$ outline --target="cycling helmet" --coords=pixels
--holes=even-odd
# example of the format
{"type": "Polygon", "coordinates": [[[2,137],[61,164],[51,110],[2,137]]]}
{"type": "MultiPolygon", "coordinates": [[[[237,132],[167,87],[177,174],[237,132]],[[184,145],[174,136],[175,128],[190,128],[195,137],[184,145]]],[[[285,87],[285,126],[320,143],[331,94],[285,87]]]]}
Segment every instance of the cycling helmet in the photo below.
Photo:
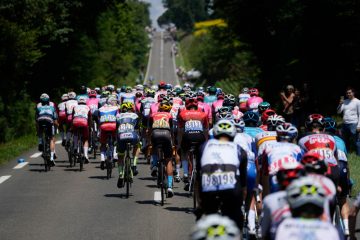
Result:
{"type": "Polygon", "coordinates": [[[87,87],[83,85],[82,85],[79,90],[79,93],[82,94],[87,94],[87,87]]]}
{"type": "Polygon", "coordinates": [[[233,120],[233,116],[231,112],[227,112],[223,111],[225,112],[218,112],[216,115],[216,122],[222,119],[233,120]]]}
{"type": "Polygon", "coordinates": [[[310,173],[315,173],[323,175],[327,172],[328,168],[327,162],[324,159],[320,154],[314,151],[308,151],[310,152],[306,152],[302,157],[301,162],[304,166],[306,171],[310,173]]]}
{"type": "Polygon", "coordinates": [[[121,88],[121,92],[126,92],[126,85],[123,85],[121,88]]]}
{"type": "Polygon", "coordinates": [[[197,91],[200,92],[204,92],[204,87],[198,87],[197,91]]]}
{"type": "Polygon", "coordinates": [[[125,92],[127,93],[131,93],[133,91],[132,88],[133,87],[127,86],[125,92]]]}
{"type": "Polygon", "coordinates": [[[259,94],[259,92],[257,88],[250,88],[249,91],[249,93],[251,97],[254,96],[258,96],[259,94]]]}
{"type": "Polygon", "coordinates": [[[173,88],[172,84],[168,83],[165,85],[165,89],[170,90],[173,88]]]}
{"type": "Polygon", "coordinates": [[[277,126],[281,124],[285,123],[285,121],[284,117],[280,115],[275,114],[270,116],[269,116],[267,120],[266,119],[267,130],[270,131],[275,131],[277,126]]]}
{"type": "Polygon", "coordinates": [[[249,93],[249,88],[245,87],[241,90],[241,93],[245,94],[249,93]]]}
{"type": "Polygon", "coordinates": [[[158,89],[165,89],[166,87],[166,83],[164,81],[160,81],[158,85],[158,89]]]}
{"type": "Polygon", "coordinates": [[[143,91],[144,90],[144,86],[140,84],[136,85],[135,89],[138,91],[143,91]]]}
{"type": "Polygon", "coordinates": [[[335,120],[333,118],[329,117],[326,117],[322,120],[324,120],[324,127],[327,132],[335,133],[337,129],[337,124],[335,120]]]}
{"type": "Polygon", "coordinates": [[[168,101],[163,100],[160,104],[159,107],[159,111],[164,112],[170,112],[170,111],[172,107],[171,103],[168,101]]]}
{"type": "Polygon", "coordinates": [[[217,88],[213,86],[211,86],[208,90],[209,95],[215,95],[217,92],[217,88]]]}
{"type": "Polygon", "coordinates": [[[142,92],[139,91],[135,93],[135,97],[137,98],[141,98],[143,96],[142,92]]]}
{"type": "Polygon", "coordinates": [[[167,91],[167,95],[171,97],[175,97],[176,96],[176,92],[174,90],[168,89],[167,91]]]}
{"type": "Polygon", "coordinates": [[[107,86],[107,90],[111,92],[113,92],[115,89],[114,85],[111,84],[107,86]]]}
{"type": "Polygon", "coordinates": [[[195,226],[193,226],[191,233],[190,239],[193,240],[241,240],[241,233],[237,226],[235,222],[228,217],[215,213],[213,214],[206,215],[197,221],[195,226]]]}
{"type": "Polygon", "coordinates": [[[218,87],[216,93],[217,94],[223,93],[222,89],[218,87]]]}
{"type": "Polygon", "coordinates": [[[44,93],[42,94],[41,94],[40,98],[40,102],[43,104],[48,104],[50,102],[50,98],[48,94],[44,93]]]}
{"type": "Polygon", "coordinates": [[[242,118],[238,118],[240,119],[233,119],[237,132],[243,132],[245,127],[245,123],[242,118]]]}
{"type": "Polygon", "coordinates": [[[231,109],[232,111],[231,107],[227,106],[223,106],[219,108],[218,109],[217,111],[218,113],[227,112],[231,113],[231,109]]]}
{"type": "Polygon", "coordinates": [[[196,98],[186,98],[185,103],[185,105],[186,109],[195,108],[197,109],[198,105],[198,102],[196,98]]]}
{"type": "Polygon", "coordinates": [[[286,191],[287,195],[286,197],[294,217],[298,217],[302,213],[308,213],[312,215],[316,215],[320,216],[323,213],[324,203],[326,200],[326,193],[321,183],[313,178],[309,176],[305,176],[295,180],[287,187],[286,191]]]}
{"type": "Polygon", "coordinates": [[[109,96],[107,100],[107,104],[114,106],[116,106],[118,103],[117,99],[115,99],[117,98],[113,96],[109,96]]]}
{"type": "Polygon", "coordinates": [[[166,101],[171,103],[172,102],[172,98],[170,96],[166,95],[162,98],[162,101],[166,101]]]}
{"type": "Polygon", "coordinates": [[[225,119],[221,119],[214,125],[213,129],[213,133],[215,138],[218,138],[225,135],[226,136],[227,136],[232,140],[233,140],[236,134],[236,128],[234,122],[230,120],[225,119]]]}
{"type": "Polygon", "coordinates": [[[203,102],[204,100],[205,94],[203,92],[199,92],[195,95],[197,95],[197,100],[203,102]]]}
{"type": "Polygon", "coordinates": [[[121,112],[128,112],[130,110],[132,111],[134,108],[134,104],[131,102],[125,102],[121,104],[120,108],[121,112]]]}
{"type": "Polygon", "coordinates": [[[97,94],[98,93],[94,90],[90,90],[89,94],[88,95],[90,98],[92,98],[90,97],[96,98],[97,94]]]}
{"type": "Polygon", "coordinates": [[[152,85],[151,88],[152,90],[157,91],[159,90],[159,87],[156,85],[152,85]]]}
{"type": "Polygon", "coordinates": [[[264,101],[262,102],[258,105],[258,109],[260,113],[263,113],[265,110],[270,109],[271,106],[269,102],[264,101]]]}
{"type": "Polygon", "coordinates": [[[220,100],[220,99],[224,100],[225,96],[224,93],[220,92],[222,93],[217,93],[217,99],[220,100]]]}
{"type": "Polygon", "coordinates": [[[101,98],[107,98],[110,94],[110,92],[108,91],[103,91],[101,95],[101,98]]]}
{"type": "Polygon", "coordinates": [[[282,141],[285,140],[289,142],[292,142],[298,135],[298,131],[296,127],[290,123],[284,123],[282,124],[281,124],[276,127],[277,139],[278,141],[282,141]]]}
{"type": "Polygon", "coordinates": [[[155,91],[151,89],[148,89],[146,92],[146,97],[152,97],[152,99],[155,95],[155,91]]]}
{"type": "Polygon", "coordinates": [[[121,88],[117,88],[116,91],[117,94],[120,94],[121,92],[121,88]]]}
{"type": "Polygon", "coordinates": [[[77,102],[78,100],[78,104],[86,104],[87,100],[87,98],[86,97],[81,95],[80,97],[79,95],[77,102]]]}
{"type": "Polygon", "coordinates": [[[74,92],[69,92],[68,95],[69,99],[75,99],[76,97],[76,93],[74,92]]]}
{"type": "Polygon", "coordinates": [[[184,83],[183,87],[191,88],[189,87],[191,87],[189,83],[184,83]]]}
{"type": "Polygon", "coordinates": [[[96,94],[100,94],[101,93],[101,89],[99,87],[95,87],[94,90],[98,93],[96,94]]]}
{"type": "Polygon", "coordinates": [[[264,125],[270,116],[274,116],[276,113],[273,109],[267,109],[263,111],[259,111],[262,112],[261,115],[261,120],[264,125]]]}
{"type": "Polygon", "coordinates": [[[157,101],[160,102],[162,101],[165,96],[165,94],[159,94],[157,97],[157,101]]]}
{"type": "Polygon", "coordinates": [[[68,94],[63,94],[61,98],[62,101],[67,101],[69,99],[68,94]]]}
{"type": "Polygon", "coordinates": [[[277,181],[279,185],[280,185],[282,189],[286,189],[287,186],[294,180],[303,176],[305,176],[306,173],[303,165],[296,161],[290,161],[282,160],[279,165],[281,165],[280,166],[276,174],[277,181]]]}
{"type": "Polygon", "coordinates": [[[323,128],[324,126],[324,117],[320,114],[310,114],[307,118],[306,122],[305,123],[306,128],[323,128]]]}
{"type": "Polygon", "coordinates": [[[250,111],[246,111],[243,116],[243,120],[244,120],[246,126],[257,126],[259,122],[259,120],[260,118],[258,113],[256,112],[250,111]]]}

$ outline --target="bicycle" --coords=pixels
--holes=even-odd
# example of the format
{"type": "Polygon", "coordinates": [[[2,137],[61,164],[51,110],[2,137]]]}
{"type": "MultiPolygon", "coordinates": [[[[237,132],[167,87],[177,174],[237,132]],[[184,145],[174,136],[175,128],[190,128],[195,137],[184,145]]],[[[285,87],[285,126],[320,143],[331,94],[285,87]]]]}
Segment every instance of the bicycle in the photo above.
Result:
{"type": "Polygon", "coordinates": [[[165,168],[165,160],[163,150],[163,146],[161,145],[157,145],[158,167],[158,174],[157,179],[158,187],[160,187],[161,191],[161,206],[165,205],[164,204],[165,198],[165,194],[167,194],[167,186],[165,174],[166,169],[165,168]]]}
{"type": "Polygon", "coordinates": [[[74,146],[73,150],[74,149],[75,150],[74,153],[73,166],[75,166],[77,162],[79,163],[79,167],[80,171],[83,171],[84,159],[85,158],[83,155],[83,141],[82,134],[83,128],[79,127],[81,128],[77,128],[75,135],[78,137],[76,146],[77,144],[76,150],[74,146]]]}
{"type": "MultiPolygon", "coordinates": [[[[195,210],[197,206],[197,202],[196,189],[197,185],[196,177],[197,179],[196,160],[196,147],[195,143],[192,143],[189,152],[189,170],[191,170],[191,174],[190,178],[188,191],[190,192],[190,196],[194,197],[193,198],[193,207],[195,210]]],[[[187,190],[186,188],[185,190],[187,190]]]]}
{"type": "Polygon", "coordinates": [[[124,184],[126,184],[126,198],[129,198],[129,194],[131,185],[133,181],[133,176],[131,168],[132,161],[131,154],[132,150],[132,146],[131,143],[128,142],[126,145],[125,159],[124,164],[124,184]]]}
{"type": "Polygon", "coordinates": [[[49,126],[48,124],[44,124],[40,126],[43,130],[42,135],[43,151],[42,155],[44,162],[44,168],[45,172],[50,171],[51,166],[50,161],[51,152],[50,147],[50,135],[49,137],[48,130],[49,126]]]}
{"type": "Polygon", "coordinates": [[[91,146],[91,148],[93,152],[93,158],[96,159],[97,151],[97,125],[96,121],[93,121],[92,128],[91,126],[90,133],[90,137],[89,142],[91,146]]]}
{"type": "Polygon", "coordinates": [[[114,144],[113,137],[111,132],[108,132],[107,135],[106,153],[105,165],[106,167],[107,175],[107,179],[110,179],[112,176],[112,170],[114,166],[114,161],[113,157],[114,149],[114,144]]]}
{"type": "Polygon", "coordinates": [[[336,196],[335,209],[333,215],[333,222],[332,220],[333,225],[337,228],[339,232],[342,236],[346,236],[345,231],[345,226],[344,221],[341,215],[341,211],[337,197],[336,196]]]}

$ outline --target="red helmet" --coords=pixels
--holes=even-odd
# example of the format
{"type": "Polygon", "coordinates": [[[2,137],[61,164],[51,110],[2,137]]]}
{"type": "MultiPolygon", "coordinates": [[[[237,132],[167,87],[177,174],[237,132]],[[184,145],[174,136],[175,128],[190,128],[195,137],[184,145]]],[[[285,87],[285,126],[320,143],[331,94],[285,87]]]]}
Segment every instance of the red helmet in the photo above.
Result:
{"type": "Polygon", "coordinates": [[[166,94],[159,94],[158,96],[158,100],[157,98],[158,102],[161,102],[163,99],[165,95],[166,94]]]}
{"type": "Polygon", "coordinates": [[[268,109],[264,111],[261,116],[261,120],[263,124],[265,124],[269,117],[270,116],[272,116],[276,114],[275,110],[271,109],[268,109]]]}
{"type": "Polygon", "coordinates": [[[217,95],[217,99],[220,100],[221,98],[223,101],[225,97],[224,93],[218,93],[217,95]]]}
{"type": "Polygon", "coordinates": [[[259,92],[257,88],[250,88],[249,91],[249,93],[251,97],[254,96],[258,96],[259,94],[259,92]]]}
{"type": "Polygon", "coordinates": [[[306,123],[305,121],[305,125],[308,129],[309,128],[313,126],[313,124],[318,124],[319,127],[324,127],[324,117],[320,114],[310,114],[307,118],[306,123]]]}
{"type": "Polygon", "coordinates": [[[97,95],[97,94],[96,90],[90,90],[90,92],[88,94],[89,97],[96,97],[97,95]]]}
{"type": "Polygon", "coordinates": [[[327,172],[328,168],[328,166],[323,156],[318,153],[314,151],[307,151],[303,156],[301,160],[301,164],[303,164],[307,172],[314,172],[319,174],[323,174],[323,175],[327,172]]]}
{"type": "Polygon", "coordinates": [[[295,161],[294,162],[283,160],[280,162],[280,166],[278,172],[276,173],[276,177],[279,184],[282,188],[286,188],[291,182],[292,181],[300,177],[305,176],[305,170],[303,165],[295,161]]]}
{"type": "Polygon", "coordinates": [[[196,107],[197,109],[198,105],[198,102],[196,98],[187,98],[185,103],[186,109],[191,109],[189,108],[196,107]]]}
{"type": "Polygon", "coordinates": [[[160,81],[158,86],[160,90],[161,89],[165,89],[166,85],[166,84],[164,81],[160,81]]]}

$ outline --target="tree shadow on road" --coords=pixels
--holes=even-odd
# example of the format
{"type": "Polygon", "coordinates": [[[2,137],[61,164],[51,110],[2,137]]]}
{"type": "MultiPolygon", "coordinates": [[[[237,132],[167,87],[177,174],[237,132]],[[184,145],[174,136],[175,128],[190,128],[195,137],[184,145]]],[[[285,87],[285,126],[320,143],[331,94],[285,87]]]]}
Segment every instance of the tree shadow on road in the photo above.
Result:
{"type": "Polygon", "coordinates": [[[90,176],[87,178],[94,179],[99,179],[104,180],[108,180],[107,177],[108,176],[90,176]]]}
{"type": "Polygon", "coordinates": [[[140,178],[136,178],[140,180],[144,180],[153,181],[157,179],[154,177],[138,177],[140,178]]]}
{"type": "MultiPolygon", "coordinates": [[[[103,195],[106,197],[113,198],[122,198],[126,199],[126,197],[127,199],[126,194],[121,193],[119,194],[107,194],[103,195]]],[[[129,193],[129,198],[134,195],[130,194],[129,193]]]]}

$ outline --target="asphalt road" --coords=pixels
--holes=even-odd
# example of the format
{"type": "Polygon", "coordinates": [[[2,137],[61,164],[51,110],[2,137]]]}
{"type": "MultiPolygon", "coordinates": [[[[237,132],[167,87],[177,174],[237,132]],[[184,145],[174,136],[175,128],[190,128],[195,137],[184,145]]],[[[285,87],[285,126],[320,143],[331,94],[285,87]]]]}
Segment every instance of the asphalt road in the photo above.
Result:
{"type": "Polygon", "coordinates": [[[36,152],[36,148],[21,156],[28,163],[21,168],[13,169],[18,163],[15,159],[0,168],[0,240],[15,239],[39,240],[44,239],[68,239],[167,239],[188,239],[189,232],[196,219],[191,211],[192,200],[183,189],[183,183],[174,183],[175,196],[166,200],[164,206],[159,205],[154,199],[154,192],[159,190],[156,186],[156,180],[150,176],[150,170],[144,159],[139,159],[139,175],[135,177],[131,190],[131,195],[127,200],[124,195],[126,189],[118,189],[116,185],[117,181],[117,175],[110,179],[106,180],[106,172],[99,168],[100,163],[99,156],[95,159],[90,159],[91,163],[86,165],[83,172],[78,171],[78,168],[70,168],[67,160],[66,153],[62,146],[57,143],[56,148],[58,157],[56,167],[52,168],[50,172],[43,172],[42,160],[41,156],[30,158],[36,152]],[[6,179],[6,175],[11,177],[6,179]]]}
{"type": "Polygon", "coordinates": [[[151,47],[148,67],[146,76],[145,77],[145,83],[151,75],[154,77],[155,81],[154,83],[157,83],[162,80],[166,82],[174,85],[179,84],[179,81],[175,71],[175,60],[171,53],[171,49],[173,42],[168,38],[168,34],[165,32],[155,32],[153,36],[151,47]]]}

